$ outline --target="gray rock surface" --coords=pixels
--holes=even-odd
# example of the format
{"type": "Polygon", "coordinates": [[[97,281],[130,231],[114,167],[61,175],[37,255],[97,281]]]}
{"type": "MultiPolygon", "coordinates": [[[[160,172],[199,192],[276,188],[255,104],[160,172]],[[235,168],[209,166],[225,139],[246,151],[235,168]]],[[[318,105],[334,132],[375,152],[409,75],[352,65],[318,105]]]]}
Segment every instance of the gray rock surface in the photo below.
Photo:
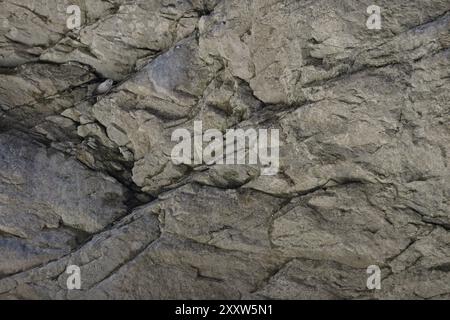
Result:
{"type": "Polygon", "coordinates": [[[130,1],[0,0],[0,299],[370,299],[449,299],[450,293],[450,1],[364,0],[142,0],[130,1]],[[170,140],[174,129],[191,128],[201,119],[204,130],[235,128],[278,129],[280,133],[280,166],[277,176],[263,175],[255,165],[175,165],[169,156],[176,142],[170,140]],[[382,29],[368,30],[366,8],[374,3],[382,8],[382,29]],[[381,267],[381,290],[368,290],[366,268],[372,264],[381,267]],[[81,290],[67,290],[68,265],[80,266],[82,283],[81,290]],[[68,5],[79,5],[82,13],[80,28],[69,30],[66,25],[68,5]],[[98,97],[96,88],[107,79],[115,80],[113,87],[98,97]]]}

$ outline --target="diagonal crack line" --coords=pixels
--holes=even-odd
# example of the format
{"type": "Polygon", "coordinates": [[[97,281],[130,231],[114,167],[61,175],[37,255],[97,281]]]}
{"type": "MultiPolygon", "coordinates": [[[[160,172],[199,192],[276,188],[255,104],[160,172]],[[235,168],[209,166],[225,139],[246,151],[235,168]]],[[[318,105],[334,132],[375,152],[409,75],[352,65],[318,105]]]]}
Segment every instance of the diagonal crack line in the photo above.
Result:
{"type": "Polygon", "coordinates": [[[161,232],[160,232],[157,238],[153,240],[152,240],[142,248],[134,253],[128,258],[118,265],[105,276],[101,279],[89,287],[87,290],[89,290],[97,286],[101,283],[109,279],[110,278],[123,267],[128,264],[135,260],[147,250],[147,249],[161,238],[161,232]]]}
{"type": "Polygon", "coordinates": [[[0,277],[0,282],[16,276],[22,274],[28,273],[34,270],[44,268],[49,265],[68,258],[72,255],[78,251],[82,249],[92,241],[95,236],[105,233],[114,229],[115,226],[121,221],[125,222],[117,227],[121,228],[143,217],[130,217],[131,213],[125,215],[120,217],[113,221],[103,229],[97,232],[91,234],[82,242],[65,254],[64,254],[59,257],[50,260],[42,264],[35,265],[29,268],[13,273],[3,276],[5,277],[0,277]],[[131,219],[128,221],[125,219],[131,219]]]}

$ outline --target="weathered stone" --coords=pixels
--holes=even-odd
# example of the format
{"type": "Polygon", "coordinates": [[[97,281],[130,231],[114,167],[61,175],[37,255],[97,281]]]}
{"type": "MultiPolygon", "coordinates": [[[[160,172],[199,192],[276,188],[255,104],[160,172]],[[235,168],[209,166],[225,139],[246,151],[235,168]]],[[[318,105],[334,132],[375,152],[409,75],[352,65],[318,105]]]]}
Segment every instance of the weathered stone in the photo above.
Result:
{"type": "Polygon", "coordinates": [[[27,299],[450,299],[449,275],[450,257],[450,164],[450,8],[448,0],[380,0],[382,29],[370,30],[366,27],[368,1],[226,0],[53,1],[3,0],[0,21],[0,299],[27,299]],[[215,129],[224,134],[229,129],[279,129],[279,169],[275,175],[265,175],[258,164],[227,165],[199,163],[175,164],[171,158],[173,131],[186,128],[192,135],[195,121],[201,121],[203,130],[215,129]],[[67,290],[65,269],[73,263],[81,268],[81,290],[67,290]],[[79,5],[82,13],[80,29],[67,30],[67,5],[79,5]],[[367,289],[368,266],[377,265],[381,271],[381,289],[367,289]],[[95,91],[106,79],[114,80],[114,86],[95,91]]]}
{"type": "Polygon", "coordinates": [[[0,267],[0,274],[14,273],[59,257],[70,252],[77,244],[88,235],[99,231],[126,213],[125,202],[125,189],[113,179],[102,174],[90,171],[73,159],[67,159],[61,154],[36,143],[28,141],[26,136],[15,134],[1,134],[0,139],[1,156],[0,177],[0,232],[2,252],[0,267]]]}

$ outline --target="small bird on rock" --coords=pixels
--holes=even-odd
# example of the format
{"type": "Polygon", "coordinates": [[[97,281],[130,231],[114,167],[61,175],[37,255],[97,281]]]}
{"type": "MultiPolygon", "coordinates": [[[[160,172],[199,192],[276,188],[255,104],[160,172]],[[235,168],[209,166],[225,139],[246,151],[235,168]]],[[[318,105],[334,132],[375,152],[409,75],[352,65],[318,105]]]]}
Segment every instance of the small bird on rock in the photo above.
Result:
{"type": "Polygon", "coordinates": [[[106,80],[97,86],[93,93],[93,96],[96,97],[96,101],[99,101],[101,98],[101,96],[108,92],[109,92],[113,85],[114,81],[112,79],[108,79],[106,80]]]}
{"type": "Polygon", "coordinates": [[[111,79],[107,79],[107,80],[98,85],[94,92],[95,95],[100,95],[106,93],[110,90],[112,86],[114,81],[111,79]]]}

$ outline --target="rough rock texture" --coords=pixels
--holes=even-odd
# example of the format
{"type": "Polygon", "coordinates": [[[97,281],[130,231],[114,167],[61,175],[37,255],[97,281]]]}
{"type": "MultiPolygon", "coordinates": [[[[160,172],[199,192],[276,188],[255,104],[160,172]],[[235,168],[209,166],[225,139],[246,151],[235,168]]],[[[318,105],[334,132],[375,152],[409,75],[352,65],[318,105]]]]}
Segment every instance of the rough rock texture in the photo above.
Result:
{"type": "Polygon", "coordinates": [[[0,0],[0,299],[89,299],[181,298],[284,299],[450,298],[450,0],[341,0],[73,0],[0,0]],[[276,176],[265,176],[253,165],[175,165],[171,160],[171,133],[178,128],[191,128],[201,119],[204,129],[251,128],[280,129],[280,170],[276,176]],[[67,290],[65,269],[72,263],[81,267],[82,290],[67,290]],[[382,8],[382,30],[367,30],[367,6],[374,4],[382,8]],[[68,31],[66,8],[73,3],[82,8],[81,28],[68,31]],[[382,276],[381,290],[369,290],[366,286],[368,265],[379,265],[382,276]],[[95,89],[106,79],[115,80],[112,89],[97,96],[95,89]]]}

